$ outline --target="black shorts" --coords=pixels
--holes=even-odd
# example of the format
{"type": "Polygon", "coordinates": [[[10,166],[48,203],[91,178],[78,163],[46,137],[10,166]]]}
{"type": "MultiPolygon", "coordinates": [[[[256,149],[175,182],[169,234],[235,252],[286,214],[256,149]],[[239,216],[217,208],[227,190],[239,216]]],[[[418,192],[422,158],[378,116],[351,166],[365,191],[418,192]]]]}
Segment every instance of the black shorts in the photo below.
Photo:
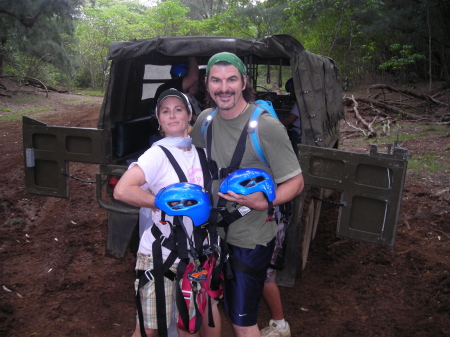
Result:
{"type": "MultiPolygon", "coordinates": [[[[270,263],[273,252],[275,238],[265,246],[258,245],[253,249],[242,248],[228,244],[230,255],[247,265],[254,268],[262,271],[256,275],[250,275],[241,271],[236,269],[235,266],[231,265],[232,272],[234,277],[230,279],[225,278],[224,297],[224,301],[225,309],[231,320],[236,326],[252,326],[257,324],[258,311],[266,277],[267,269],[270,263]]],[[[226,264],[225,268],[230,265],[226,264]]],[[[227,274],[225,269],[225,276],[227,274]]]]}

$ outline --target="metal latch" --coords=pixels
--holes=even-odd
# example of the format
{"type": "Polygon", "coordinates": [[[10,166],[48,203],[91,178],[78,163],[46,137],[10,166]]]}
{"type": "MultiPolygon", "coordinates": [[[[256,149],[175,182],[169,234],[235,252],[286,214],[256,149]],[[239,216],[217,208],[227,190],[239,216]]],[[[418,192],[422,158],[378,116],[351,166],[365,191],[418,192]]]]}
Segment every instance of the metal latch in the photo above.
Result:
{"type": "Polygon", "coordinates": [[[35,167],[35,158],[34,149],[32,148],[26,148],[25,153],[26,167],[35,167]]]}

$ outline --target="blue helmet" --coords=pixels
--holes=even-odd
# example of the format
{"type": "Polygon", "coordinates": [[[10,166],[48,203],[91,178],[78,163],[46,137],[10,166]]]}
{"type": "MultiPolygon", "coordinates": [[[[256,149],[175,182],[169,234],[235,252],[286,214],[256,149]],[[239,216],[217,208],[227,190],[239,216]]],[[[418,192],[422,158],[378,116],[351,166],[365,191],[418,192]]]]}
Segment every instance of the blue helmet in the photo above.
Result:
{"type": "Polygon", "coordinates": [[[293,80],[291,77],[290,79],[286,81],[285,86],[285,90],[289,92],[293,85],[293,80]]]}
{"type": "Polygon", "coordinates": [[[170,72],[171,76],[174,77],[183,77],[188,71],[188,65],[184,63],[177,63],[173,65],[172,66],[170,72]]]}
{"type": "Polygon", "coordinates": [[[160,190],[155,197],[155,205],[162,211],[171,216],[185,216],[190,217],[194,225],[195,226],[199,226],[208,221],[210,215],[211,207],[210,199],[206,191],[201,186],[190,183],[174,183],[160,190]]]}
{"type": "Polygon", "coordinates": [[[222,182],[219,188],[219,192],[224,193],[231,191],[240,194],[247,195],[256,192],[263,192],[266,196],[269,202],[272,202],[276,196],[275,191],[276,189],[275,184],[271,176],[265,171],[261,169],[251,168],[246,169],[240,169],[233,172],[226,177],[222,182]]]}

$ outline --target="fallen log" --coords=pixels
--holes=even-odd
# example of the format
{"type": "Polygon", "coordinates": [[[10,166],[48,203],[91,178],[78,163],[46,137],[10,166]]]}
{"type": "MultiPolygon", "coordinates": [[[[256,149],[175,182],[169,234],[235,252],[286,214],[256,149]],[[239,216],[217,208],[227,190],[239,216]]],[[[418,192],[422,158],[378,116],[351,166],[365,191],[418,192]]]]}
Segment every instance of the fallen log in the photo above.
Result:
{"type": "Polygon", "coordinates": [[[399,115],[403,117],[408,117],[408,118],[416,120],[418,118],[417,117],[404,111],[403,109],[390,105],[381,102],[373,99],[367,98],[355,98],[356,101],[368,104],[370,105],[371,104],[376,107],[380,108],[397,116],[399,115]]]}
{"type": "Polygon", "coordinates": [[[441,106],[449,106],[449,105],[443,102],[435,100],[434,98],[429,95],[426,94],[416,93],[410,90],[406,90],[393,87],[389,85],[383,84],[376,84],[369,87],[368,90],[369,94],[372,89],[385,89],[391,92],[396,92],[419,99],[427,101],[427,102],[441,106]]]}
{"type": "MultiPolygon", "coordinates": [[[[48,89],[46,85],[41,81],[38,79],[26,76],[5,75],[3,75],[1,76],[2,77],[8,78],[17,77],[22,78],[27,81],[30,85],[37,87],[42,87],[46,92],[46,97],[48,97],[48,89]]],[[[17,91],[22,85],[21,85],[15,90],[17,91]]]]}

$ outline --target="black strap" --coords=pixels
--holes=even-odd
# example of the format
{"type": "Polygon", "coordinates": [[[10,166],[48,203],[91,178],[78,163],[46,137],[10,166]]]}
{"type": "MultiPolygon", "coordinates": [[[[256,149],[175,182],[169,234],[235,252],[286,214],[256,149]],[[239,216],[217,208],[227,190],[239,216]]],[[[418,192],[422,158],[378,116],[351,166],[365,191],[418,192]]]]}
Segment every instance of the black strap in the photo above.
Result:
{"type": "MultiPolygon", "coordinates": [[[[167,336],[167,326],[165,304],[165,300],[164,277],[172,264],[178,255],[180,259],[177,270],[177,279],[181,280],[189,260],[187,244],[186,239],[189,240],[191,254],[194,258],[198,258],[201,253],[203,239],[201,229],[194,227],[193,233],[195,244],[188,235],[183,223],[182,217],[176,216],[174,219],[174,225],[169,239],[176,242],[176,249],[172,249],[169,255],[163,265],[162,260],[161,239],[161,233],[157,226],[152,226],[152,233],[155,238],[153,245],[154,268],[152,272],[155,284],[155,292],[157,309],[157,318],[158,332],[159,336],[167,336]]],[[[186,330],[189,331],[189,311],[186,307],[183,294],[179,284],[176,284],[176,299],[178,311],[186,330]]],[[[177,174],[180,182],[188,182],[186,176],[178,163],[170,151],[163,146],[159,145],[169,160],[177,174]]],[[[204,181],[204,186],[210,185],[211,177],[208,167],[205,153],[203,149],[196,148],[199,156],[200,163],[202,168],[204,181]]],[[[194,300],[196,316],[195,333],[199,330],[202,322],[202,318],[197,305],[195,292],[194,300]]],[[[139,299],[138,302],[138,315],[141,328],[141,336],[146,337],[143,321],[142,307],[140,301],[140,297],[138,292],[139,299]]],[[[142,278],[148,279],[144,273],[142,278]]],[[[162,219],[166,216],[163,212],[162,219]]]]}
{"type": "MultiPolygon", "coordinates": [[[[227,232],[227,228],[230,224],[243,216],[238,209],[230,213],[226,208],[227,201],[223,198],[219,197],[217,206],[212,209],[210,217],[209,226],[215,231],[217,226],[224,227],[225,231],[225,239],[223,242],[223,254],[230,257],[224,262],[228,265],[226,278],[232,278],[233,274],[231,269],[230,264],[236,269],[246,274],[261,277],[266,273],[265,269],[260,270],[249,266],[230,255],[226,239],[227,232]],[[222,219],[219,223],[217,219],[220,212],[222,219]]],[[[213,120],[211,120],[206,131],[206,149],[208,164],[212,174],[212,179],[222,179],[234,171],[239,169],[245,152],[250,120],[250,117],[243,129],[239,138],[234,152],[229,165],[227,168],[218,168],[217,163],[213,160],[211,155],[212,143],[212,128],[213,120]]],[[[274,219],[274,210],[272,202],[268,201],[268,216],[267,221],[274,219]]]]}
{"type": "MultiPolygon", "coordinates": [[[[153,267],[152,274],[155,287],[155,292],[157,311],[157,316],[158,336],[167,337],[167,322],[166,317],[165,294],[164,279],[163,260],[160,237],[159,233],[161,233],[155,224],[152,228],[152,233],[155,239],[152,246],[153,260],[153,267]]],[[[140,294],[139,290],[142,286],[141,281],[145,277],[141,277],[138,288],[137,297],[137,304],[139,321],[141,336],[147,337],[145,330],[142,308],[142,304],[140,298],[140,294]]]]}
{"type": "Polygon", "coordinates": [[[230,262],[232,267],[237,270],[247,275],[249,275],[257,278],[262,279],[267,276],[267,268],[265,268],[261,269],[250,266],[233,256],[230,256],[229,259],[230,262]]]}
{"type": "MultiPolygon", "coordinates": [[[[191,290],[193,294],[192,298],[194,302],[195,316],[195,322],[194,331],[190,331],[189,326],[190,328],[189,321],[190,321],[189,314],[189,310],[186,305],[185,299],[180,286],[176,286],[176,300],[177,306],[181,320],[186,331],[192,334],[198,332],[202,324],[202,316],[198,307],[197,298],[198,288],[200,288],[200,284],[197,282],[191,282],[191,290]]],[[[182,263],[181,261],[178,266],[179,271],[177,274],[182,278],[188,262],[184,259],[182,263]]]]}
{"type": "Polygon", "coordinates": [[[210,185],[211,177],[210,170],[209,172],[207,158],[205,152],[202,148],[196,148],[199,158],[202,169],[204,181],[204,184],[205,188],[210,185]]]}
{"type": "Polygon", "coordinates": [[[164,151],[166,155],[173,167],[177,174],[180,181],[181,182],[188,182],[188,181],[185,175],[177,161],[175,159],[171,152],[166,148],[163,146],[159,145],[160,148],[164,151]]]}
{"type": "MultiPolygon", "coordinates": [[[[211,179],[211,175],[209,171],[208,166],[206,155],[203,149],[199,148],[196,148],[199,158],[199,159],[202,169],[204,181],[204,184],[205,188],[209,184],[211,179]]],[[[172,154],[168,149],[161,145],[158,146],[165,152],[165,153],[177,174],[180,181],[181,182],[188,182],[188,181],[185,175],[180,166],[172,154]]]]}

